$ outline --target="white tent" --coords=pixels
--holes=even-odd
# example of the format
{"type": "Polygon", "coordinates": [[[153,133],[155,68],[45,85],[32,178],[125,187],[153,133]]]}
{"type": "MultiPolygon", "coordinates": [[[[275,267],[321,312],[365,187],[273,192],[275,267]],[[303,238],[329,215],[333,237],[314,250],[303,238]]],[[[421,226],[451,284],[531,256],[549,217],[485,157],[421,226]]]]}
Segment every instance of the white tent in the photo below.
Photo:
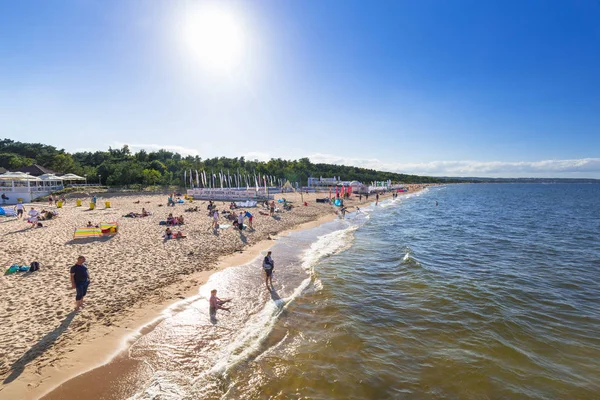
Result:
{"type": "Polygon", "coordinates": [[[294,191],[295,191],[294,187],[292,185],[289,181],[288,179],[283,186],[282,188],[285,189],[290,189],[294,191]]]}
{"type": "Polygon", "coordinates": [[[41,181],[41,179],[37,177],[29,175],[29,174],[21,172],[7,172],[3,174],[0,174],[0,180],[13,181],[41,181]]]}
{"type": "Polygon", "coordinates": [[[44,174],[38,177],[44,181],[60,181],[64,180],[63,177],[59,177],[53,174],[44,174]]]}
{"type": "Polygon", "coordinates": [[[70,173],[68,174],[62,175],[61,178],[66,181],[79,180],[86,180],[86,178],[70,173]]]}

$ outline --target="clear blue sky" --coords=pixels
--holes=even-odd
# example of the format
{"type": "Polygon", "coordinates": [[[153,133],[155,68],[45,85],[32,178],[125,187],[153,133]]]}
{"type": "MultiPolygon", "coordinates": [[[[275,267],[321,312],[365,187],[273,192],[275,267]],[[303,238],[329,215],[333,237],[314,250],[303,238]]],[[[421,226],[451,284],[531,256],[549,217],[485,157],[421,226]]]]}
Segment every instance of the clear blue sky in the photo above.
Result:
{"type": "Polygon", "coordinates": [[[433,0],[373,2],[317,0],[281,1],[74,0],[18,1],[0,0],[0,137],[51,144],[72,151],[105,149],[127,143],[134,149],[168,148],[203,157],[229,156],[301,158],[428,175],[600,177],[600,0],[454,1],[433,0]]]}

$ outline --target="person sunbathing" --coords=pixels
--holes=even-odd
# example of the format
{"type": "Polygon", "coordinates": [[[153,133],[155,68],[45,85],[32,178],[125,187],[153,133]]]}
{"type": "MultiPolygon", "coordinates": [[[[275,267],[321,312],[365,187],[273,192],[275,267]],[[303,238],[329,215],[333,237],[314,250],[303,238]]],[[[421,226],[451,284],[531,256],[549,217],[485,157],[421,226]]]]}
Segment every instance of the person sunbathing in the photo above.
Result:
{"type": "Polygon", "coordinates": [[[171,239],[173,238],[173,234],[170,228],[168,227],[165,232],[164,238],[165,237],[167,239],[171,239]]]}
{"type": "Polygon", "coordinates": [[[185,237],[183,233],[179,231],[176,234],[175,232],[174,238],[177,239],[183,238],[185,237]]]}
{"type": "Polygon", "coordinates": [[[179,225],[183,225],[184,223],[184,218],[181,214],[181,216],[177,217],[177,224],[179,225]]]}
{"type": "Polygon", "coordinates": [[[142,208],[142,212],[141,215],[142,217],[146,217],[150,215],[145,209],[146,208],[142,208]]]}

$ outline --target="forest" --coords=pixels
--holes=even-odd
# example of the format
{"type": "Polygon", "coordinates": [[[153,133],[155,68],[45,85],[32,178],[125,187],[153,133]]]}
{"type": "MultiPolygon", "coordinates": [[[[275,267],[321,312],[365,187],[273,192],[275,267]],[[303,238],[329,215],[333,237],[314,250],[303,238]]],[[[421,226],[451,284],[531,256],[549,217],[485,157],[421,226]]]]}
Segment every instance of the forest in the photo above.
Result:
{"type": "Polygon", "coordinates": [[[348,166],[318,163],[314,164],[307,157],[294,160],[272,159],[268,161],[248,160],[243,157],[228,158],[220,157],[203,159],[197,156],[186,156],[166,150],[147,152],[143,150],[133,153],[126,144],[119,149],[110,148],[106,151],[68,153],[63,149],[58,149],[54,146],[37,143],[25,143],[3,138],[0,142],[0,166],[11,171],[33,164],[37,164],[60,174],[72,173],[87,177],[87,182],[116,187],[170,185],[184,186],[184,178],[189,175],[189,171],[194,171],[205,171],[207,175],[223,173],[261,176],[266,175],[307,186],[308,177],[328,177],[339,176],[343,180],[355,180],[365,183],[390,180],[396,183],[428,183],[449,182],[439,178],[402,174],[348,166]]]}

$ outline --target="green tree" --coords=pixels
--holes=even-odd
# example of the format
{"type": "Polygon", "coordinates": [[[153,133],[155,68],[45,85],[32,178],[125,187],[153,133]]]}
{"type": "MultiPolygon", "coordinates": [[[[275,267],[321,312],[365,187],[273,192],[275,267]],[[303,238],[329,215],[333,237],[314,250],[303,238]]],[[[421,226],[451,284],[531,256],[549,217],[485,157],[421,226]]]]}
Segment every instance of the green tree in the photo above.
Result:
{"type": "Polygon", "coordinates": [[[143,181],[145,185],[155,185],[161,181],[162,177],[161,173],[158,171],[154,169],[145,169],[142,171],[143,181]]]}

